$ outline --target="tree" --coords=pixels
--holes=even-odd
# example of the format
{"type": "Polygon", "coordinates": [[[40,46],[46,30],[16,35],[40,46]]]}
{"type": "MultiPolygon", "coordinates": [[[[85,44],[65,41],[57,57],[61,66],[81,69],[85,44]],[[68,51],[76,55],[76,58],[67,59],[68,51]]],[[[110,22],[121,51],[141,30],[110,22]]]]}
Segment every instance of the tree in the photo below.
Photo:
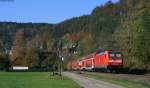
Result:
{"type": "Polygon", "coordinates": [[[130,12],[128,13],[128,17],[125,18],[124,22],[122,22],[119,32],[118,32],[120,40],[121,46],[125,46],[122,49],[124,54],[126,57],[124,61],[125,62],[125,66],[130,67],[132,69],[146,69],[148,70],[150,59],[150,46],[149,48],[150,40],[150,35],[149,37],[150,31],[149,32],[150,17],[149,19],[150,12],[148,6],[149,1],[147,0],[143,0],[138,3],[136,3],[135,7],[132,7],[132,12],[130,12]]]}
{"type": "Polygon", "coordinates": [[[12,51],[11,56],[11,64],[14,65],[20,65],[18,66],[22,65],[26,65],[26,61],[24,57],[25,55],[25,46],[23,36],[23,31],[22,30],[18,30],[15,35],[15,38],[14,39],[12,48],[11,53],[12,51]]]}
{"type": "Polygon", "coordinates": [[[38,54],[38,47],[36,45],[37,41],[34,39],[30,41],[29,41],[26,46],[27,47],[26,52],[25,58],[27,61],[27,65],[32,68],[34,68],[38,66],[38,57],[39,59],[38,54]]]}
{"type": "Polygon", "coordinates": [[[2,53],[0,55],[0,70],[8,70],[9,66],[9,61],[8,54],[2,53]]]}

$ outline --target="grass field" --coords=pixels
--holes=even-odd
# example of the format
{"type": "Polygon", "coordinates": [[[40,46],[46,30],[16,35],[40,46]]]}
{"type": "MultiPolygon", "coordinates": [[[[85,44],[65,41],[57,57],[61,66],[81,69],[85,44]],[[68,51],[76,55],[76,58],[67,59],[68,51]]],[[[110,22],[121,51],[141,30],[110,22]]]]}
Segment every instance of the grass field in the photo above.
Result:
{"type": "Polygon", "coordinates": [[[138,82],[134,82],[136,81],[129,80],[122,78],[116,77],[112,75],[104,74],[96,73],[86,72],[85,72],[81,75],[85,76],[90,77],[100,80],[101,80],[115,84],[120,85],[126,88],[150,88],[150,85],[145,84],[138,82]]]}
{"type": "Polygon", "coordinates": [[[5,72],[0,72],[0,88],[80,88],[79,85],[78,85],[70,79],[66,77],[62,77],[62,78],[58,76],[53,76],[49,74],[51,73],[45,72],[20,72],[16,73],[18,72],[9,72],[11,73],[5,72]]]}

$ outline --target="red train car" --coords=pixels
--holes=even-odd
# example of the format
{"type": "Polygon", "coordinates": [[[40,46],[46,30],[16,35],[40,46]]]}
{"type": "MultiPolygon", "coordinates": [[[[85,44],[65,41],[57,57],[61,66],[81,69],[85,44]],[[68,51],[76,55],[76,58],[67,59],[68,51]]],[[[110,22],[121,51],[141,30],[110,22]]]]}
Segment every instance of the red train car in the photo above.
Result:
{"type": "Polygon", "coordinates": [[[72,70],[77,70],[78,68],[78,61],[73,61],[72,64],[72,70]]]}
{"type": "Polygon", "coordinates": [[[89,55],[84,57],[79,61],[73,61],[71,66],[73,70],[77,70],[78,69],[82,70],[86,70],[90,71],[102,69],[105,70],[114,71],[112,70],[117,70],[123,65],[123,61],[122,54],[119,52],[114,51],[110,51],[106,50],[107,51],[96,51],[89,55]]]}
{"type": "Polygon", "coordinates": [[[68,62],[67,67],[68,70],[72,70],[72,62],[70,62],[72,61],[68,62]]]}
{"type": "Polygon", "coordinates": [[[82,58],[84,59],[80,60],[82,61],[82,68],[80,69],[85,70],[92,70],[94,67],[94,58],[95,54],[93,53],[89,55],[82,58]]]}

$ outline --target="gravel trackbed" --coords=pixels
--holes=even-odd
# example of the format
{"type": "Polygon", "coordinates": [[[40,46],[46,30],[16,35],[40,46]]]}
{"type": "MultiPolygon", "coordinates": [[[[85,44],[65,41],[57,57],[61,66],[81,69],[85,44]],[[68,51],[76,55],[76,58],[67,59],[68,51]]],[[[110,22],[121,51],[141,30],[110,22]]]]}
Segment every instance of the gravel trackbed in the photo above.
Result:
{"type": "Polygon", "coordinates": [[[68,77],[75,81],[77,83],[83,88],[125,88],[114,84],[113,84],[98,80],[91,78],[85,77],[75,73],[68,72],[64,72],[63,75],[68,77]]]}

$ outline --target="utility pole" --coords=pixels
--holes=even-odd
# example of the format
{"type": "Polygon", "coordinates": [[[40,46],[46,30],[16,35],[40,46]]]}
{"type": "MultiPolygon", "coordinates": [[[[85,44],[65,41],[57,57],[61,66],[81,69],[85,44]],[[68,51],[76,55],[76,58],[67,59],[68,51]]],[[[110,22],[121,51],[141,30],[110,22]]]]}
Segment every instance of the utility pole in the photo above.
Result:
{"type": "Polygon", "coordinates": [[[57,74],[61,76],[62,76],[62,55],[63,57],[62,52],[63,52],[62,49],[62,45],[63,47],[62,42],[61,40],[56,40],[54,44],[54,47],[53,47],[56,54],[55,55],[55,59],[53,67],[53,74],[55,74],[54,70],[55,72],[57,70],[57,74]],[[56,68],[57,66],[57,69],[56,68]]]}
{"type": "Polygon", "coordinates": [[[62,53],[62,49],[63,45],[61,39],[59,42],[58,52],[59,58],[59,73],[61,77],[62,75],[62,55],[63,57],[62,53]]]}

